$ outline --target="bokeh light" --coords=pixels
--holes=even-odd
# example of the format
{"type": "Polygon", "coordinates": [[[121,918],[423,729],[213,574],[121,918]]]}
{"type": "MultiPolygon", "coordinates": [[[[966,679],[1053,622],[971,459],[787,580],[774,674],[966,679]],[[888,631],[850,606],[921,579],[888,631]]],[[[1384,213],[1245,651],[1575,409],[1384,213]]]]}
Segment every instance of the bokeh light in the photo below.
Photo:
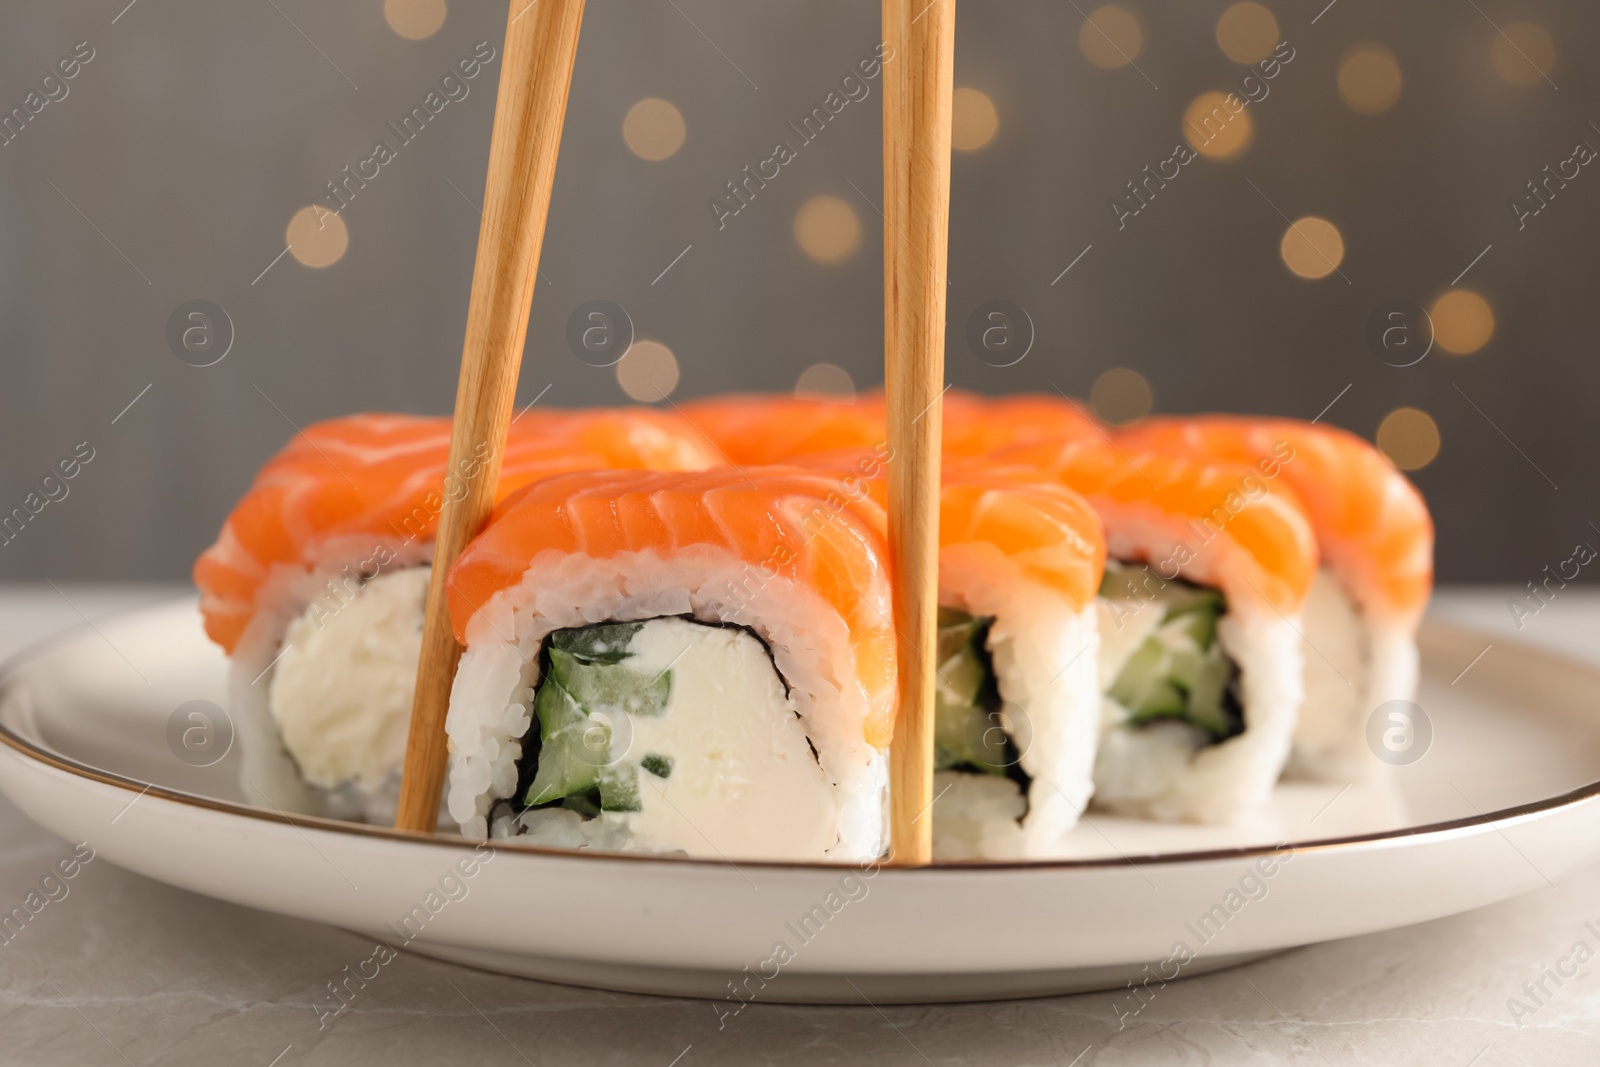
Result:
{"type": "Polygon", "coordinates": [[[317,204],[300,209],[291,219],[286,230],[286,242],[293,257],[303,265],[313,268],[325,268],[338,262],[345,254],[349,245],[349,235],[346,225],[340,216],[317,204]]]}
{"type": "Polygon", "coordinates": [[[1501,27],[1492,40],[1490,54],[1491,63],[1497,75],[1503,80],[1513,85],[1528,86],[1545,81],[1554,70],[1557,56],[1555,45],[1549,33],[1538,25],[1526,22],[1513,22],[1501,27]]]}
{"type": "Polygon", "coordinates": [[[855,396],[855,385],[848,371],[834,364],[823,362],[808,367],[799,377],[794,388],[795,397],[801,399],[820,399],[853,400],[855,396]]]}
{"type": "Polygon", "coordinates": [[[1437,299],[1429,312],[1433,325],[1437,345],[1446,352],[1460,355],[1472,353],[1483,347],[1492,337],[1495,327],[1493,311],[1487,301],[1475,292],[1463,289],[1452,289],[1437,299]]]}
{"type": "Polygon", "coordinates": [[[657,98],[646,98],[638,101],[627,111],[622,128],[623,138],[632,152],[641,158],[650,161],[665,160],[678,152],[686,138],[686,127],[684,119],[678,108],[668,101],[657,98]]]}
{"type": "Polygon", "coordinates": [[[956,88],[953,95],[952,144],[955,149],[968,152],[980,150],[991,141],[998,131],[999,121],[997,109],[989,96],[979,90],[970,88],[956,88]]]}
{"type": "Polygon", "coordinates": [[[1254,64],[1271,54],[1281,39],[1278,24],[1272,12],[1260,4],[1245,0],[1228,7],[1219,19],[1216,28],[1216,41],[1226,56],[1237,63],[1248,65],[1254,64]]]}
{"type": "Polygon", "coordinates": [[[1144,43],[1144,32],[1139,18],[1129,10],[1115,5],[1105,5],[1093,11],[1079,29],[1079,42],[1081,51],[1092,64],[1105,69],[1118,69],[1131,63],[1141,53],[1144,43]]]}
{"type": "Polygon", "coordinates": [[[1228,93],[1206,92],[1195,98],[1186,110],[1183,121],[1183,134],[1193,148],[1202,155],[1217,161],[1232,160],[1247,151],[1253,140],[1253,123],[1247,109],[1234,110],[1227,102],[1228,93]]]}
{"type": "Polygon", "coordinates": [[[1307,279],[1319,279],[1334,273],[1342,262],[1345,252],[1344,241],[1338,228],[1326,219],[1314,216],[1306,216],[1294,221],[1285,232],[1280,243],[1280,253],[1284,263],[1292,273],[1307,279]]]}
{"type": "Polygon", "coordinates": [[[1149,381],[1139,372],[1127,368],[1116,367],[1107,370],[1100,375],[1091,388],[1089,400],[1096,417],[1109,424],[1119,425],[1147,416],[1152,409],[1153,397],[1149,381]]]}
{"type": "Polygon", "coordinates": [[[442,27],[447,15],[447,6],[445,0],[384,0],[384,16],[391,29],[400,36],[412,40],[422,40],[432,36],[442,27]]]}
{"type": "Polygon", "coordinates": [[[795,238],[804,253],[813,260],[824,265],[837,266],[849,261],[860,246],[862,234],[859,218],[850,204],[836,197],[821,195],[810,198],[802,205],[795,218],[794,229],[795,238]]]}
{"type": "Polygon", "coordinates": [[[1342,61],[1338,72],[1337,83],[1341,97],[1352,110],[1364,114],[1378,114],[1391,108],[1400,97],[1402,89],[1401,69],[1394,53],[1385,46],[1375,43],[1364,43],[1353,48],[1342,61]]]}
{"type": "Polygon", "coordinates": [[[1439,430],[1435,420],[1426,412],[1413,407],[1401,407],[1388,414],[1379,426],[1376,437],[1377,446],[1400,470],[1413,471],[1426,467],[1435,459],[1440,449],[1441,441],[1439,430]]]}
{"type": "Polygon", "coordinates": [[[636,342],[616,365],[616,378],[623,392],[633,400],[644,403],[652,403],[668,398],[677,387],[680,376],[678,361],[670,349],[659,341],[641,340],[636,342]]]}

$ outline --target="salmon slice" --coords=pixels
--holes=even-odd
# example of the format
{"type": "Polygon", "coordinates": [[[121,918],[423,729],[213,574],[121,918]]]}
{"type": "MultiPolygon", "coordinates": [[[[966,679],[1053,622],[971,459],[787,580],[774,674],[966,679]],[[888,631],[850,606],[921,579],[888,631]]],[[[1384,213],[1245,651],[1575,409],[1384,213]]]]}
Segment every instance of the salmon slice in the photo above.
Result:
{"type": "MultiPolygon", "coordinates": [[[[462,493],[490,453],[470,458],[459,471],[447,471],[451,424],[448,418],[387,414],[362,414],[335,419],[309,426],[267,463],[227,520],[217,542],[201,555],[193,571],[209,636],[231,654],[262,605],[261,596],[277,567],[310,569],[332,552],[385,566],[397,557],[413,563],[426,558],[447,496],[462,493]]],[[[571,471],[619,467],[697,469],[717,463],[716,455],[680,419],[648,410],[615,409],[590,412],[530,411],[514,422],[502,462],[499,492],[503,496],[537,479],[571,471]]]]}
{"type": "Polygon", "coordinates": [[[943,410],[943,447],[945,455],[951,457],[978,457],[990,455],[1009,446],[1046,441],[1067,441],[1102,435],[1103,429],[1082,403],[1065,397],[1042,394],[1027,394],[995,398],[952,390],[945,394],[943,410]]]}
{"type": "Polygon", "coordinates": [[[964,545],[990,545],[1017,564],[1027,574],[1061,595],[1075,610],[1085,610],[1093,604],[1105,565],[1106,545],[1099,518],[1083,498],[1065,487],[977,473],[948,477],[940,495],[940,540],[942,550],[964,545]]]}
{"type": "Polygon", "coordinates": [[[1220,587],[1233,607],[1255,607],[1291,616],[1300,611],[1316,574],[1318,559],[1315,541],[1301,501],[1285,486],[1270,487],[1253,465],[1205,461],[1134,445],[1114,446],[1099,437],[1061,443],[1044,441],[1001,450],[995,461],[1034,467],[1084,496],[1105,524],[1108,551],[1115,558],[1146,561],[1165,580],[1183,577],[1198,584],[1220,587]]]}
{"type": "MultiPolygon", "coordinates": [[[[1001,466],[982,461],[952,459],[943,464],[939,529],[941,553],[959,549],[969,553],[991,550],[1064,598],[1075,611],[1092,607],[1102,578],[1106,556],[1106,543],[1099,516],[1081,495],[1024,464],[1001,466]]],[[[888,458],[884,448],[871,451],[848,449],[801,458],[799,465],[838,472],[845,496],[868,496],[880,507],[886,507],[888,458]]]]}
{"type": "MultiPolygon", "coordinates": [[[[684,414],[732,464],[769,464],[793,462],[807,457],[884,447],[887,439],[885,398],[880,390],[873,390],[852,401],[751,394],[722,396],[683,405],[684,414]]],[[[1040,441],[1060,441],[1100,435],[1104,432],[1082,404],[1060,396],[1030,395],[994,398],[948,389],[942,396],[944,455],[963,458],[980,457],[1012,445],[1040,441]]]]}
{"type": "Polygon", "coordinates": [[[882,396],[850,400],[807,399],[765,394],[732,394],[684,404],[681,409],[685,418],[713,444],[727,463],[738,465],[763,465],[787,463],[802,457],[847,449],[871,449],[887,440],[882,396]]]}
{"type": "Polygon", "coordinates": [[[1223,416],[1146,419],[1115,434],[1122,447],[1154,448],[1183,452],[1233,464],[1258,464],[1264,478],[1280,478],[1301,500],[1318,541],[1323,560],[1337,573],[1354,601],[1377,620],[1414,627],[1425,609],[1432,589],[1434,528],[1426,504],[1412,483],[1374,446],[1345,430],[1292,420],[1223,416]]]}
{"type": "Polygon", "coordinates": [[[538,561],[575,557],[609,560],[631,554],[666,560],[709,552],[725,553],[742,564],[751,582],[786,581],[815,594],[846,623],[855,663],[852,675],[866,696],[865,739],[877,749],[887,748],[893,732],[896,670],[883,510],[867,496],[846,497],[837,478],[798,468],[723,468],[696,472],[595,471],[537,481],[502,502],[487,528],[465,550],[449,574],[450,610],[457,637],[466,643],[469,622],[500,593],[515,588],[538,561]]]}

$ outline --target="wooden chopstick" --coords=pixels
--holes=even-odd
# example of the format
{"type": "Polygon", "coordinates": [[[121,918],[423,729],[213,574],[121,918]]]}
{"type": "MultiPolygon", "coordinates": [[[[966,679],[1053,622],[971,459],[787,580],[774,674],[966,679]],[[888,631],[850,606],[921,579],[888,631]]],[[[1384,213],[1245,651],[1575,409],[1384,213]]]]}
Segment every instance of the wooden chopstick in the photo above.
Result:
{"type": "Polygon", "coordinates": [[[896,865],[924,865],[932,861],[932,784],[938,560],[938,520],[950,179],[955,0],[883,0],[883,33],[892,50],[884,68],[884,229],[886,380],[888,435],[890,447],[888,513],[895,621],[899,636],[899,712],[891,752],[891,838],[896,865]]]}
{"type": "Polygon", "coordinates": [[[453,427],[444,500],[434,554],[423,641],[395,828],[419,832],[434,832],[446,770],[445,720],[452,683],[462,650],[455,640],[448,615],[446,581],[449,569],[470,539],[479,531],[492,510],[511,417],[584,8],[584,0],[511,0],[453,427]]]}

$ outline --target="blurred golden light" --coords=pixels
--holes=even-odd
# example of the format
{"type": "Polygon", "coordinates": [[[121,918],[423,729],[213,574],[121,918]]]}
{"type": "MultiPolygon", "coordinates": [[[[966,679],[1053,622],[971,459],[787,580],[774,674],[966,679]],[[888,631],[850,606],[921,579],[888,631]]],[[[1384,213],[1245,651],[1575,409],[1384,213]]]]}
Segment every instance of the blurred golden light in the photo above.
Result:
{"type": "Polygon", "coordinates": [[[674,155],[682,146],[686,137],[686,126],[680,110],[668,101],[657,98],[646,98],[638,101],[628,110],[623,122],[623,137],[629,148],[639,157],[649,161],[661,161],[674,155]]]}
{"type": "Polygon", "coordinates": [[[633,400],[645,403],[657,402],[670,396],[678,384],[680,375],[678,362],[669,347],[656,341],[640,340],[632,346],[616,366],[616,375],[619,386],[633,400]]]}
{"type": "Polygon", "coordinates": [[[349,235],[346,225],[340,216],[319,205],[313,205],[300,209],[291,219],[286,232],[286,242],[294,258],[307,267],[324,268],[336,263],[343,257],[349,246],[349,235]]]}
{"type": "Polygon", "coordinates": [[[1338,90],[1348,107],[1361,114],[1378,114],[1392,107],[1399,97],[1402,89],[1402,76],[1398,61],[1393,52],[1381,44],[1367,43],[1354,47],[1343,59],[1337,75],[1338,90]]]}
{"type": "Polygon", "coordinates": [[[955,149],[963,151],[977,151],[989,143],[997,133],[999,122],[997,110],[990,97],[977,89],[967,88],[956,88],[953,95],[952,145],[955,149]]]}
{"type": "Polygon", "coordinates": [[[852,258],[861,243],[861,226],[855,211],[847,202],[836,197],[821,194],[806,200],[795,217],[794,228],[795,238],[806,255],[818,263],[831,266],[841,265],[852,258]]]}
{"type": "MultiPolygon", "coordinates": [[[[1183,122],[1183,134],[1193,148],[1202,155],[1220,161],[1232,159],[1246,152],[1253,140],[1253,125],[1249,113],[1241,106],[1236,110],[1228,104],[1229,94],[1218,92],[1205,92],[1196,97],[1186,110],[1183,122]]],[[[1242,98],[1234,96],[1235,101],[1242,103],[1242,98]]]]}
{"type": "Polygon", "coordinates": [[[1452,289],[1437,299],[1429,312],[1438,346],[1446,352],[1460,355],[1475,352],[1488,342],[1493,335],[1495,322],[1491,307],[1483,297],[1473,291],[1462,289],[1452,289]]]}
{"type": "Polygon", "coordinates": [[[1143,28],[1138,17],[1127,9],[1114,5],[1104,5],[1090,14],[1080,28],[1079,35],[1080,48],[1087,59],[1096,66],[1106,69],[1118,69],[1131,63],[1141,53],[1144,42],[1143,28]]]}
{"type": "Polygon", "coordinates": [[[431,36],[439,30],[445,21],[447,8],[445,0],[384,0],[384,17],[393,31],[403,37],[413,40],[422,40],[431,36]]]}
{"type": "Polygon", "coordinates": [[[1110,368],[1097,378],[1090,391],[1090,404],[1096,416],[1104,422],[1114,425],[1124,424],[1143,417],[1151,411],[1153,400],[1150,384],[1142,374],[1129,368],[1110,368]]]}
{"type": "Polygon", "coordinates": [[[1490,56],[1493,68],[1501,79],[1513,85],[1526,86],[1545,80],[1554,69],[1556,61],[1556,50],[1550,34],[1540,26],[1526,22],[1514,22],[1501,27],[1492,40],[1490,56]]]}
{"type": "Polygon", "coordinates": [[[1336,271],[1344,258],[1345,248],[1341,233],[1336,226],[1327,220],[1313,216],[1306,216],[1294,221],[1285,232],[1280,243],[1280,253],[1284,263],[1292,273],[1307,279],[1320,279],[1336,271]]]}
{"type": "Polygon", "coordinates": [[[837,365],[824,362],[809,366],[799,377],[794,388],[794,396],[799,399],[820,399],[851,400],[855,399],[855,387],[850,373],[837,365]]]}
{"type": "Polygon", "coordinates": [[[1379,426],[1376,437],[1377,446],[1400,470],[1413,471],[1425,467],[1435,459],[1441,447],[1440,432],[1434,419],[1424,411],[1411,407],[1401,407],[1388,414],[1379,426]]]}
{"type": "Polygon", "coordinates": [[[1234,4],[1224,11],[1217,24],[1216,31],[1217,42],[1226,56],[1237,63],[1248,65],[1257,63],[1271,54],[1281,39],[1278,24],[1272,12],[1260,4],[1246,1],[1234,4]]]}

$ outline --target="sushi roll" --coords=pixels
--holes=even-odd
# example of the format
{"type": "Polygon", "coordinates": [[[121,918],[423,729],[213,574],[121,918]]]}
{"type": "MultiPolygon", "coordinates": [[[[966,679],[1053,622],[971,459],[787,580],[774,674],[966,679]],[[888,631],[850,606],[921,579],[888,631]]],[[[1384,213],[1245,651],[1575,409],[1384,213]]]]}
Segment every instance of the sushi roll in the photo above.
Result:
{"type": "Polygon", "coordinates": [[[1103,521],[1109,558],[1098,601],[1103,720],[1094,771],[1094,803],[1101,808],[1159,821],[1235,822],[1267,798],[1287,759],[1303,694],[1301,640],[1296,626],[1318,566],[1315,543],[1300,504],[1284,486],[1269,488],[1255,469],[1108,444],[1096,437],[1065,444],[1041,443],[1003,450],[1003,461],[1028,464],[1082,494],[1103,521]]]}
{"type": "MultiPolygon", "coordinates": [[[[438,418],[367,413],[310,426],[267,464],[194,568],[206,630],[230,656],[230,702],[242,756],[241,784],[246,800],[292,810],[387,822],[392,819],[417,667],[433,540],[445,499],[479,475],[486,453],[455,472],[447,470],[451,422],[438,418]]],[[[500,488],[503,493],[547,475],[607,466],[705,466],[716,461],[686,426],[658,413],[623,411],[529,413],[517,421],[504,451],[500,488]]]]}
{"type": "Polygon", "coordinates": [[[1096,598],[1106,557],[1099,519],[1080,496],[1061,487],[996,473],[956,468],[945,480],[940,499],[939,634],[935,737],[934,851],[938,859],[1043,857],[1060,854],[1061,843],[1089,802],[1100,715],[1096,598]]]}
{"type": "Polygon", "coordinates": [[[737,859],[866,862],[886,847],[887,754],[895,711],[896,660],[882,510],[868,498],[845,495],[837,478],[795,468],[725,468],[696,473],[594,472],[547,479],[509,498],[450,571],[450,616],[464,649],[447,714],[449,811],[467,838],[513,838],[544,845],[737,859]]]}
{"type": "MultiPolygon", "coordinates": [[[[1106,558],[1100,519],[1081,496],[1024,468],[1003,469],[957,460],[945,463],[940,498],[939,609],[935,699],[933,849],[938,860],[1042,858],[1061,854],[1062,842],[1089,802],[1100,717],[1096,597],[1106,558]]],[[[887,489],[882,453],[843,453],[812,457],[808,463],[842,472],[847,491],[883,502],[887,489]]]]}
{"type": "Polygon", "coordinates": [[[1366,743],[1367,719],[1386,701],[1414,699],[1419,675],[1416,632],[1432,591],[1433,526],[1425,501],[1406,477],[1371,444],[1341,429],[1285,419],[1210,416],[1148,419],[1119,432],[1118,439],[1129,446],[1174,449],[1230,463],[1254,464],[1264,481],[1278,480],[1292,489],[1304,505],[1319,545],[1322,563],[1307,601],[1302,624],[1306,690],[1288,772],[1294,776],[1340,781],[1362,776],[1378,766],[1366,743]]]}

